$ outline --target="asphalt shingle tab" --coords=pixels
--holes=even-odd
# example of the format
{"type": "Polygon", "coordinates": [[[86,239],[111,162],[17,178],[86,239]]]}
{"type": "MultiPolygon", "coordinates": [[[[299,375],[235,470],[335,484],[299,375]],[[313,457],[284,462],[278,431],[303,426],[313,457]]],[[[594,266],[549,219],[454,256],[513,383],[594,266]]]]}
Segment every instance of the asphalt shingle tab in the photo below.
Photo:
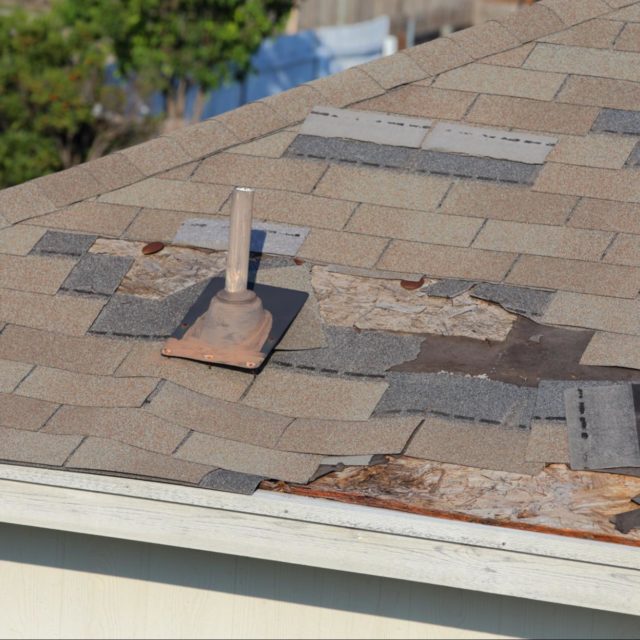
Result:
{"type": "Polygon", "coordinates": [[[199,484],[201,488],[240,494],[245,495],[252,495],[255,491],[260,483],[264,478],[260,476],[221,469],[216,469],[203,477],[199,484]]]}
{"type": "Polygon", "coordinates": [[[622,134],[640,135],[640,111],[636,111],[615,109],[603,109],[600,113],[593,126],[593,131],[601,131],[622,134]]]}
{"type": "Polygon", "coordinates": [[[543,314],[553,296],[552,292],[545,291],[528,288],[497,284],[482,283],[474,287],[471,296],[497,303],[509,310],[528,315],[538,316],[543,314]]]}
{"type": "Polygon", "coordinates": [[[9,360],[0,360],[0,392],[11,393],[20,383],[30,371],[33,365],[9,360]]]}
{"type": "Polygon", "coordinates": [[[274,354],[272,358],[274,362],[288,364],[302,369],[327,370],[343,373],[352,373],[360,375],[382,375],[388,369],[393,366],[415,358],[420,351],[421,337],[413,335],[402,335],[385,332],[366,331],[360,332],[350,328],[327,326],[325,331],[329,345],[325,348],[274,354]]]}
{"type": "Polygon", "coordinates": [[[25,397],[9,393],[0,393],[0,425],[6,427],[35,431],[39,430],[58,408],[59,405],[45,401],[25,397]]]}
{"type": "Polygon", "coordinates": [[[376,415],[381,416],[385,414],[407,411],[414,412],[427,412],[458,419],[517,427],[529,427],[534,410],[536,393],[533,388],[521,387],[478,377],[450,375],[446,373],[430,374],[392,373],[386,377],[390,387],[376,408],[376,415]]]}
{"type": "Polygon", "coordinates": [[[57,254],[69,256],[80,256],[87,252],[96,239],[95,235],[78,234],[48,230],[35,246],[32,252],[42,254],[57,254]]]}
{"type": "Polygon", "coordinates": [[[2,427],[0,431],[0,459],[16,463],[52,465],[62,465],[67,458],[76,448],[82,440],[82,436],[57,435],[25,430],[18,430],[2,427]]]}
{"type": "Polygon", "coordinates": [[[207,280],[166,297],[162,300],[157,300],[128,295],[114,294],[108,301],[91,327],[93,333],[121,336],[144,337],[168,337],[174,332],[188,311],[198,298],[206,286],[207,280]]]}
{"type": "Polygon", "coordinates": [[[62,285],[62,289],[89,294],[110,295],[114,293],[134,261],[131,257],[94,254],[86,254],[80,259],[62,285]]]}

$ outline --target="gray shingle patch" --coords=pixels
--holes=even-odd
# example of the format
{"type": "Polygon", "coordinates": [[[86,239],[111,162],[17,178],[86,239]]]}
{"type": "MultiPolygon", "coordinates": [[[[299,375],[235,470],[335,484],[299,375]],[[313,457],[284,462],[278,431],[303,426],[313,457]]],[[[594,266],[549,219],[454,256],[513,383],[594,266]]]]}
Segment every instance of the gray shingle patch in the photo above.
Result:
{"type": "Polygon", "coordinates": [[[539,316],[543,314],[551,300],[554,294],[551,292],[521,287],[497,284],[482,283],[474,287],[471,294],[474,297],[496,303],[508,310],[532,316],[539,316]]]}
{"type": "Polygon", "coordinates": [[[209,282],[205,281],[169,296],[162,300],[147,299],[128,295],[113,295],[104,307],[90,329],[92,333],[139,337],[167,337],[173,333],[188,311],[198,298],[209,282]]]}
{"type": "Polygon", "coordinates": [[[306,157],[384,167],[396,168],[410,170],[415,162],[418,150],[402,147],[335,138],[327,138],[304,135],[299,135],[294,140],[287,151],[287,155],[291,157],[306,157]]]}
{"type": "Polygon", "coordinates": [[[640,167],[640,142],[638,142],[631,153],[627,161],[627,165],[633,167],[640,167]]]}
{"type": "Polygon", "coordinates": [[[542,164],[557,142],[557,138],[532,134],[514,132],[448,123],[438,123],[427,136],[422,146],[424,149],[478,156],[514,161],[521,163],[542,164]]]}
{"type": "Polygon", "coordinates": [[[570,457],[570,464],[573,469],[613,469],[623,467],[640,467],[640,448],[632,390],[629,384],[585,388],[581,386],[565,391],[565,397],[570,457]]]}
{"type": "MultiPolygon", "coordinates": [[[[255,221],[253,225],[251,240],[251,252],[273,254],[295,256],[309,233],[309,228],[255,221]]],[[[229,219],[212,220],[204,219],[189,219],[184,222],[179,229],[174,239],[174,243],[217,250],[226,250],[228,246],[229,226],[229,219]]]]}
{"type": "Polygon", "coordinates": [[[592,128],[593,131],[601,131],[624,134],[640,135],[640,111],[635,111],[612,109],[603,109],[598,116],[592,128]]]}
{"type": "Polygon", "coordinates": [[[44,254],[57,254],[71,256],[80,256],[87,252],[98,237],[94,235],[77,234],[48,230],[32,250],[33,253],[44,254]]]}
{"type": "Polygon", "coordinates": [[[304,370],[314,370],[322,372],[348,373],[356,375],[381,375],[392,366],[414,359],[419,352],[422,339],[418,336],[400,335],[383,332],[369,331],[358,332],[350,328],[327,326],[325,330],[328,347],[303,351],[279,352],[273,355],[273,362],[299,367],[304,370]]]}
{"type": "Polygon", "coordinates": [[[640,529],[640,509],[634,509],[634,510],[618,514],[611,519],[612,522],[617,530],[624,534],[628,533],[633,529],[640,529]]]}
{"type": "Polygon", "coordinates": [[[222,469],[216,469],[203,477],[198,486],[203,488],[245,495],[252,495],[255,491],[260,483],[264,478],[260,476],[253,475],[222,469]]]}
{"type": "Polygon", "coordinates": [[[302,134],[307,135],[334,138],[343,138],[397,146],[419,148],[431,124],[431,120],[358,110],[340,109],[322,106],[314,108],[304,122],[301,130],[302,134]]]}
{"type": "Polygon", "coordinates": [[[603,385],[603,381],[583,380],[542,380],[539,384],[534,413],[535,418],[550,420],[566,420],[565,401],[565,390],[574,389],[578,387],[584,388],[603,385]]]}
{"type": "Polygon", "coordinates": [[[114,293],[133,262],[133,258],[124,256],[114,256],[99,254],[86,254],[80,259],[62,285],[62,289],[84,293],[104,295],[110,295],[114,293]]]}
{"type": "Polygon", "coordinates": [[[428,412],[439,415],[465,420],[520,427],[529,427],[535,406],[536,390],[531,388],[512,385],[483,378],[456,376],[445,373],[429,374],[391,373],[386,378],[390,386],[376,408],[375,414],[379,416],[386,414],[406,411],[411,412],[428,412]]]}
{"type": "Polygon", "coordinates": [[[534,165],[506,160],[471,156],[434,151],[423,151],[418,154],[416,166],[417,171],[440,175],[446,175],[521,184],[533,184],[539,170],[539,165],[534,165]]]}
{"type": "Polygon", "coordinates": [[[441,280],[422,288],[421,292],[433,297],[455,298],[455,297],[464,293],[474,286],[475,282],[464,280],[447,279],[445,280],[441,280]]]}

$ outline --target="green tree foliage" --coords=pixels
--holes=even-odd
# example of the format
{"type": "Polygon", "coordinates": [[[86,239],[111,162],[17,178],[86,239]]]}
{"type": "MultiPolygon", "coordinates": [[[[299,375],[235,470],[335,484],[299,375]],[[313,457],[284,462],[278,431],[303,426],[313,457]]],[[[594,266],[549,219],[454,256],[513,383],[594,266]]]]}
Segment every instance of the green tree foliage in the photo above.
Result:
{"type": "Polygon", "coordinates": [[[63,17],[55,12],[31,14],[19,9],[0,15],[0,186],[8,186],[100,156],[116,142],[127,143],[140,124],[136,118],[125,116],[125,94],[120,87],[105,85],[105,68],[108,52],[88,26],[71,29],[64,22],[63,17]]]}
{"type": "Polygon", "coordinates": [[[86,22],[99,26],[112,44],[119,69],[124,77],[135,76],[151,89],[162,92],[165,98],[170,128],[184,119],[187,93],[193,86],[199,89],[192,120],[200,120],[206,92],[233,77],[242,78],[250,68],[251,57],[265,38],[276,33],[282,26],[296,0],[63,0],[62,5],[67,20],[73,23],[86,22]]]}

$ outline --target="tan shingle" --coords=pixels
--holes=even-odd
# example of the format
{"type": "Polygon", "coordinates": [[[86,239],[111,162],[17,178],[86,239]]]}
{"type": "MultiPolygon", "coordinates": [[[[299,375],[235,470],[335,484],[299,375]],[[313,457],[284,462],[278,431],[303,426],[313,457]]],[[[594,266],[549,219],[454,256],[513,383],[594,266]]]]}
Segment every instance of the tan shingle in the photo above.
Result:
{"type": "Polygon", "coordinates": [[[620,31],[620,24],[615,22],[603,19],[595,19],[575,26],[571,28],[556,34],[542,38],[543,42],[573,46],[608,49],[612,44],[620,31]]]}
{"type": "Polygon", "coordinates": [[[422,273],[429,276],[484,280],[491,281],[501,281],[515,260],[515,254],[494,252],[468,248],[457,248],[402,241],[393,241],[376,266],[393,271],[422,273]]]}
{"type": "Polygon", "coordinates": [[[232,190],[231,186],[223,186],[184,182],[154,178],[150,178],[143,181],[116,191],[101,196],[100,201],[109,203],[150,208],[211,214],[217,212],[232,190]]]}
{"type": "Polygon", "coordinates": [[[626,2],[627,5],[631,4],[634,6],[628,6],[617,11],[607,14],[607,19],[619,21],[640,22],[640,5],[636,2],[632,3],[626,2]]]}
{"type": "Polygon", "coordinates": [[[224,153],[206,159],[199,167],[192,178],[193,182],[209,182],[221,184],[259,188],[271,188],[301,192],[311,192],[325,170],[327,165],[323,162],[283,158],[272,159],[224,153]]]}
{"type": "Polygon", "coordinates": [[[434,86],[440,88],[512,96],[542,100],[552,100],[565,79],[565,74],[534,72],[524,69],[513,69],[476,63],[450,71],[439,76],[436,81],[434,86]]]}
{"type": "Polygon", "coordinates": [[[120,377],[152,376],[164,378],[189,389],[216,398],[237,402],[254,377],[251,374],[176,358],[169,359],[161,355],[162,343],[150,342],[135,344],[126,358],[119,368],[116,375],[120,377]]]}
{"type": "Polygon", "coordinates": [[[131,349],[131,343],[92,336],[71,337],[45,331],[10,325],[0,335],[0,357],[32,364],[36,364],[83,373],[104,375],[113,373],[131,349]]]}
{"type": "Polygon", "coordinates": [[[62,258],[52,258],[37,256],[13,256],[0,254],[0,287],[40,293],[55,294],[75,264],[75,261],[62,258]]]}
{"type": "Polygon", "coordinates": [[[537,191],[570,194],[628,202],[640,202],[640,182],[633,171],[616,171],[612,170],[551,163],[547,163],[540,174],[533,188],[537,191]]]}
{"type": "Polygon", "coordinates": [[[388,242],[386,238],[320,229],[313,229],[304,242],[297,255],[302,258],[323,262],[362,267],[370,267],[374,266],[388,242]]]}
{"type": "MultiPolygon", "coordinates": [[[[128,474],[196,484],[208,473],[213,467],[183,461],[111,440],[99,438],[90,437],[77,449],[66,463],[65,467],[128,474]]],[[[64,436],[48,436],[52,437],[66,437],[64,436]]]]}
{"type": "Polygon", "coordinates": [[[615,169],[621,169],[624,165],[636,143],[636,139],[618,136],[594,134],[585,137],[571,136],[562,137],[557,145],[548,156],[548,161],[568,164],[615,169]]]}
{"type": "Polygon", "coordinates": [[[607,231],[626,232],[640,234],[640,205],[629,204],[596,199],[585,198],[580,201],[569,221],[570,226],[582,228],[599,229],[607,231]]]}
{"type": "MultiPolygon", "coordinates": [[[[140,409],[63,406],[55,414],[45,427],[42,432],[68,435],[95,436],[117,441],[151,451],[170,455],[187,434],[188,429],[167,422],[140,409]]],[[[15,396],[23,400],[36,401],[15,396]]]]}
{"type": "Polygon", "coordinates": [[[598,76],[636,82],[640,81],[640,54],[636,53],[579,47],[571,47],[542,43],[537,45],[525,63],[526,68],[548,71],[568,73],[589,76],[598,76]]]}
{"type": "Polygon", "coordinates": [[[114,378],[110,376],[98,376],[78,373],[45,367],[37,367],[15,392],[21,395],[66,404],[84,406],[113,407],[139,407],[156,387],[159,380],[152,378],[114,378]]]}
{"type": "Polygon", "coordinates": [[[194,392],[171,383],[166,383],[144,408],[152,414],[189,429],[231,440],[241,441],[259,446],[271,447],[275,445],[287,426],[291,422],[290,418],[267,411],[261,411],[236,403],[227,402],[194,392]]]}
{"type": "Polygon", "coordinates": [[[283,127],[289,123],[283,118],[277,114],[268,106],[259,102],[253,102],[236,109],[222,114],[216,117],[215,121],[222,123],[227,128],[242,142],[252,139],[283,127]]]}
{"type": "Polygon", "coordinates": [[[409,56],[402,52],[399,52],[392,56],[386,56],[379,58],[358,67],[370,76],[380,85],[385,89],[389,89],[425,78],[426,74],[409,56]]]}
{"type": "Polygon", "coordinates": [[[472,61],[472,58],[465,52],[463,48],[448,38],[440,38],[408,49],[404,52],[411,57],[428,75],[436,75],[448,70],[464,65],[472,61]]]}
{"type": "Polygon", "coordinates": [[[62,333],[68,335],[83,336],[93,322],[104,305],[102,300],[59,294],[55,296],[0,289],[0,321],[62,333]]]}
{"type": "Polygon", "coordinates": [[[598,109],[589,107],[568,105],[518,98],[497,96],[481,95],[475,103],[467,118],[469,121],[505,127],[511,127],[533,131],[565,133],[572,134],[586,134],[591,128],[598,114],[598,109]]]}
{"type": "Polygon", "coordinates": [[[570,77],[558,97],[557,101],[575,104],[590,105],[620,109],[636,110],[640,101],[640,83],[602,78],[580,77],[570,77]]]}
{"type": "Polygon", "coordinates": [[[434,210],[443,198],[451,182],[445,178],[413,175],[377,169],[331,166],[315,190],[315,194],[340,199],[408,209],[425,210],[434,210]]]}
{"type": "Polygon", "coordinates": [[[483,222],[483,219],[460,216],[450,216],[424,212],[419,212],[364,204],[360,206],[349,222],[347,229],[354,232],[383,236],[384,237],[457,246],[469,246],[483,222]]]}
{"type": "Polygon", "coordinates": [[[81,442],[82,438],[78,436],[55,435],[25,430],[17,430],[6,428],[0,428],[0,450],[2,459],[18,463],[53,465],[62,465],[67,458],[81,442]]]}
{"type": "Polygon", "coordinates": [[[522,256],[507,278],[507,282],[515,284],[541,288],[546,288],[601,295],[607,295],[626,298],[635,298],[640,288],[640,269],[609,265],[600,263],[535,256],[522,256]]]}
{"type": "MultiPolygon", "coordinates": [[[[149,242],[153,241],[172,242],[176,234],[183,222],[194,217],[193,213],[169,211],[153,209],[143,209],[136,217],[123,236],[128,239],[149,242]]],[[[203,217],[200,213],[198,217],[203,217]]],[[[210,216],[203,216],[207,218],[210,216]]]]}
{"type": "Polygon", "coordinates": [[[35,182],[38,187],[46,197],[58,207],[62,207],[70,204],[99,194],[104,190],[91,173],[79,166],[52,174],[39,178],[35,182]]]}
{"type": "Polygon", "coordinates": [[[499,23],[493,21],[489,21],[470,28],[455,32],[449,38],[462,48],[466,54],[475,59],[483,58],[490,55],[510,49],[519,45],[519,41],[499,23]]]}
{"type": "Polygon", "coordinates": [[[554,12],[542,5],[538,4],[525,8],[500,20],[500,23],[509,31],[522,43],[528,42],[539,38],[545,35],[562,30],[566,26],[554,12]]]}
{"type": "Polygon", "coordinates": [[[144,175],[149,176],[169,169],[177,165],[189,162],[191,156],[187,155],[181,146],[175,141],[169,138],[162,137],[125,149],[121,153],[127,157],[144,175]]]}
{"type": "Polygon", "coordinates": [[[0,426],[22,429],[33,431],[39,430],[55,411],[58,408],[57,404],[7,393],[0,393],[0,426]]]}
{"type": "Polygon", "coordinates": [[[323,103],[324,99],[322,95],[312,87],[307,85],[302,85],[289,90],[260,100],[282,117],[285,122],[289,124],[303,120],[309,113],[313,107],[323,103]]]}
{"type": "Polygon", "coordinates": [[[8,360],[0,360],[0,392],[7,393],[11,393],[29,372],[32,368],[32,365],[8,360]]]}
{"type": "Polygon", "coordinates": [[[503,221],[489,220],[476,239],[473,246],[482,249],[585,260],[598,261],[612,238],[612,234],[600,231],[577,229],[569,229],[565,227],[544,225],[537,225],[503,221]]]}
{"type": "Polygon", "coordinates": [[[320,93],[330,106],[341,107],[385,93],[384,89],[367,74],[358,68],[352,68],[340,73],[315,80],[306,84],[320,93]]]}
{"type": "Polygon", "coordinates": [[[175,454],[176,458],[208,464],[216,465],[229,470],[291,482],[306,483],[316,471],[322,460],[322,456],[285,452],[267,449],[242,442],[233,441],[198,433],[193,433],[175,454]]]}
{"type": "Polygon", "coordinates": [[[535,43],[529,43],[519,47],[485,58],[480,62],[495,65],[513,67],[521,67],[535,45],[535,43]]]}
{"type": "MultiPolygon", "coordinates": [[[[615,240],[607,252],[604,260],[609,263],[627,265],[640,266],[640,235],[620,234],[615,240]]],[[[636,286],[636,294],[640,289],[640,287],[636,286]]]]}
{"type": "Polygon", "coordinates": [[[617,333],[640,335],[640,301],[575,293],[561,292],[554,296],[542,319],[546,323],[597,329],[617,333]]]}
{"type": "Polygon", "coordinates": [[[280,131],[241,145],[236,146],[228,150],[228,153],[235,153],[245,155],[274,158],[280,158],[297,135],[289,131],[280,131]]]}
{"type": "Polygon", "coordinates": [[[610,366],[640,369],[640,337],[599,332],[593,336],[581,359],[579,364],[597,366],[610,366]]]}
{"type": "Polygon", "coordinates": [[[0,229],[0,253],[4,253],[12,255],[27,255],[45,232],[45,229],[37,226],[33,226],[25,224],[19,224],[0,229]]]}
{"type": "Polygon", "coordinates": [[[383,381],[368,381],[351,380],[315,375],[309,375],[276,369],[267,369],[259,375],[244,400],[245,404],[267,411],[271,411],[292,417],[313,418],[335,420],[368,420],[388,385],[383,381]]]}
{"type": "Polygon", "coordinates": [[[601,0],[580,0],[580,2],[575,2],[575,0],[541,0],[541,4],[552,10],[568,26],[572,26],[608,12],[612,9],[601,0]]]}
{"type": "Polygon", "coordinates": [[[294,421],[287,429],[278,443],[278,448],[283,450],[307,453],[315,453],[329,455],[354,455],[386,453],[391,454],[401,452],[411,435],[423,418],[414,416],[383,419],[372,419],[364,422],[300,419],[294,421]]]}
{"type": "Polygon", "coordinates": [[[442,205],[442,212],[493,219],[510,220],[522,222],[560,225],[564,223],[577,201],[575,197],[551,194],[536,193],[527,188],[508,186],[488,185],[477,182],[462,181],[455,184],[442,205]]]}
{"type": "MultiPolygon", "coordinates": [[[[254,198],[254,219],[262,219],[290,224],[331,229],[341,229],[349,218],[356,205],[354,202],[291,192],[268,190],[256,190],[254,198]]],[[[228,214],[231,206],[228,202],[223,209],[222,213],[228,214]]]]}
{"type": "Polygon", "coordinates": [[[473,92],[451,91],[412,85],[392,90],[377,98],[356,104],[357,108],[366,110],[387,112],[413,116],[438,118],[458,120],[462,118],[476,96],[473,92]]]}
{"type": "Polygon", "coordinates": [[[31,221],[33,225],[40,225],[50,228],[88,232],[106,236],[119,236],[128,226],[136,215],[138,208],[88,201],[76,204],[66,209],[42,216],[31,221]]]}
{"type": "MultiPolygon", "coordinates": [[[[168,138],[176,142],[190,158],[197,159],[213,153],[230,146],[238,142],[237,136],[219,122],[215,120],[207,120],[196,124],[184,127],[171,133],[168,138]]],[[[178,161],[172,164],[178,164],[178,161]]]]}
{"type": "Polygon", "coordinates": [[[56,208],[55,204],[50,201],[39,188],[36,183],[32,181],[18,186],[6,189],[0,191],[0,213],[5,219],[11,223],[15,223],[33,217],[54,211],[56,208]]]}
{"type": "Polygon", "coordinates": [[[619,50],[636,52],[640,52],[640,24],[626,24],[623,31],[617,39],[615,45],[615,49],[619,50]]]}
{"type": "Polygon", "coordinates": [[[82,166],[98,181],[101,186],[103,192],[108,191],[126,186],[144,178],[144,176],[132,162],[123,153],[114,153],[109,155],[87,163],[82,166]]]}

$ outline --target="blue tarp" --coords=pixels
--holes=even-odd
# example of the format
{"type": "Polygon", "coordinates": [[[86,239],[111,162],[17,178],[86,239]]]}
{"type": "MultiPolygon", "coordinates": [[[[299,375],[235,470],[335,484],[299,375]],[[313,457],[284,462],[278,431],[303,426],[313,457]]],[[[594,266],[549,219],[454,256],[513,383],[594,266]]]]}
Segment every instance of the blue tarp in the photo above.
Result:
{"type": "MultiPolygon", "coordinates": [[[[253,71],[242,83],[230,83],[211,92],[203,112],[203,118],[208,118],[238,107],[248,102],[279,93],[303,83],[338,72],[381,56],[385,38],[389,35],[390,21],[386,15],[373,20],[357,24],[322,28],[306,31],[293,35],[285,35],[266,40],[252,59],[253,71]]],[[[187,115],[189,115],[195,98],[195,89],[187,98],[187,115]]],[[[153,100],[153,111],[157,113],[162,110],[162,101],[159,97],[153,100]]]]}

